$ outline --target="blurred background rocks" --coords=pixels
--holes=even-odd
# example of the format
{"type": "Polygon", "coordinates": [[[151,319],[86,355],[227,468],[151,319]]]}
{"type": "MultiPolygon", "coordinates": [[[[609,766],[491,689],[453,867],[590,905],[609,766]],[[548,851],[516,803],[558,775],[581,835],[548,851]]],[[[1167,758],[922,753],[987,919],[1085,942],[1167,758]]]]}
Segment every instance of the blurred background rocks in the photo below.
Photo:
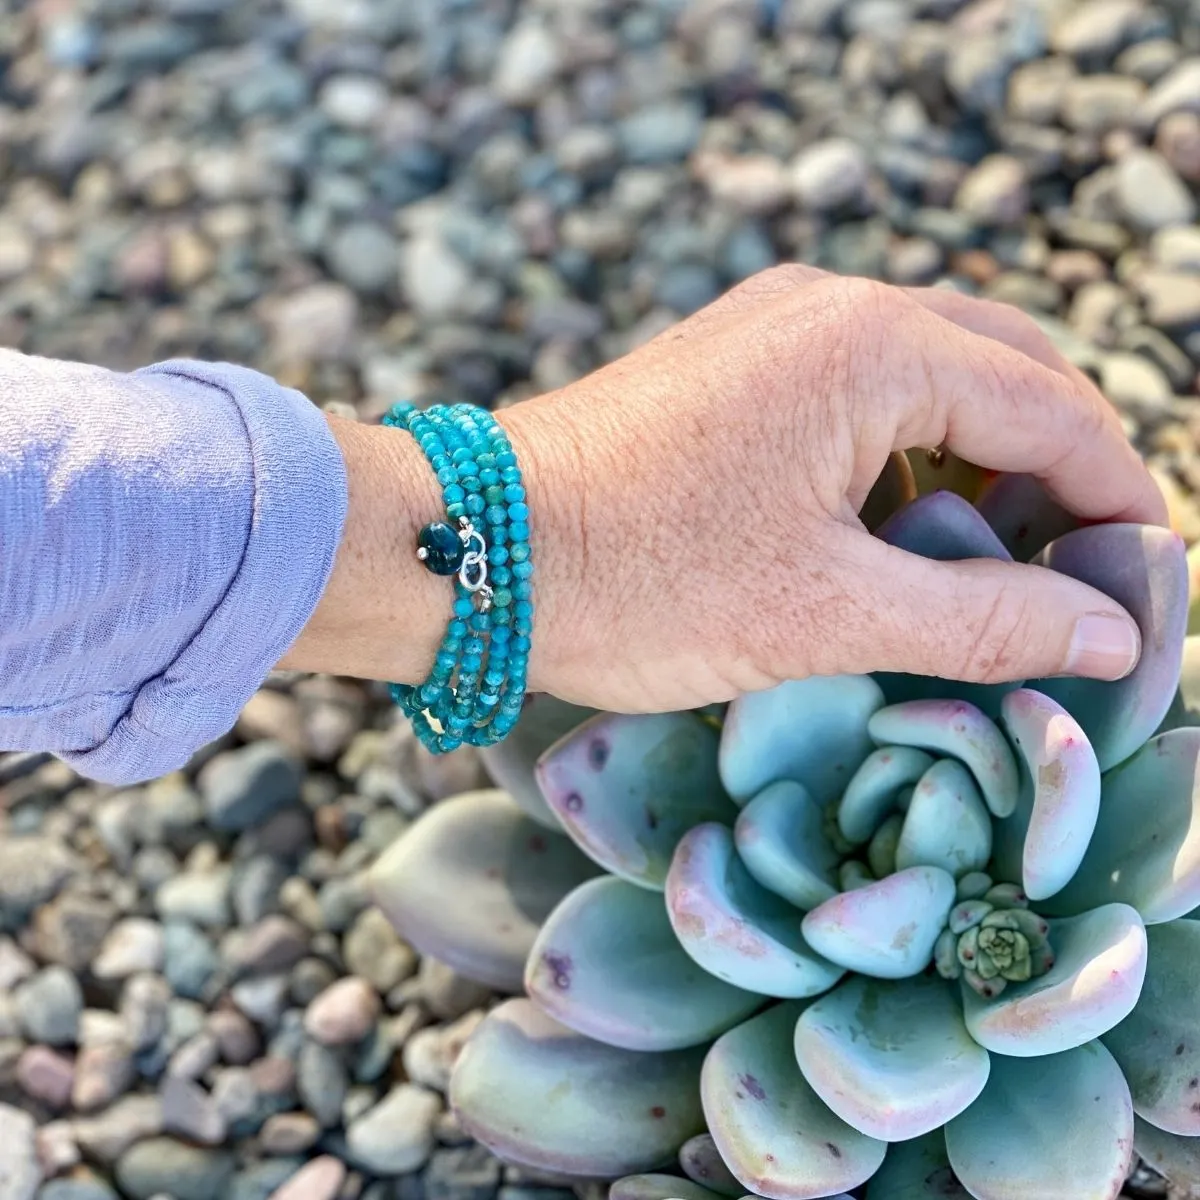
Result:
{"type": "MultiPolygon", "coordinates": [[[[801,261],[908,285],[940,284],[1023,307],[1106,392],[1159,478],[1185,539],[1200,539],[1197,374],[1200,364],[1200,3],[1190,0],[325,0],[0,0],[0,345],[128,369],[176,354],[232,360],[268,371],[335,411],[373,421],[400,396],[505,404],[572,382],[775,262],[801,261]]],[[[396,720],[380,685],[278,674],[247,706],[236,729],[183,772],[135,789],[97,788],[41,755],[0,759],[0,1200],[571,1200],[570,1183],[503,1167],[463,1137],[444,1101],[449,1067],[491,998],[438,963],[421,960],[367,904],[361,873],[428,803],[483,782],[469,753],[434,761],[396,720]]],[[[1165,1196],[1163,1183],[1140,1170],[1128,1194],[1165,1196]]]]}

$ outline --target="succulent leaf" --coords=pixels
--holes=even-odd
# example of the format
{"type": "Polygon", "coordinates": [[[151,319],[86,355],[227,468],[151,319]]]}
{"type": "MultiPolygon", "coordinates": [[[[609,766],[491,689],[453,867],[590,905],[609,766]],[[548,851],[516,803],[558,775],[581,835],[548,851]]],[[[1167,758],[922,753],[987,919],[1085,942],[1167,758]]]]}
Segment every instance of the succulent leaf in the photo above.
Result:
{"type": "Polygon", "coordinates": [[[1135,906],[1147,924],[1170,921],[1200,906],[1200,728],[1184,728],[1156,736],[1124,764],[1103,776],[1098,820],[1081,865],[1066,887],[1042,905],[1048,913],[1075,913],[1113,901],[1135,906]]]}
{"type": "Polygon", "coordinates": [[[795,1054],[804,1076],[824,1102],[842,1119],[864,1134],[890,1142],[903,1141],[936,1130],[967,1107],[980,1093],[988,1077],[990,1055],[971,1038],[964,1023],[955,988],[939,979],[926,977],[892,982],[852,977],[811,1004],[798,1019],[795,1032],[795,1054]]]}
{"type": "Polygon", "coordinates": [[[1130,1164],[1133,1136],[1133,1115],[1127,1086],[1116,1062],[1098,1041],[1059,1053],[1028,1059],[993,1056],[989,1080],[976,1102],[946,1125],[945,1136],[949,1159],[955,1173],[975,1200],[1028,1200],[1032,1197],[1053,1197],[1057,1200],[1113,1200],[1122,1188],[1130,1164]]]}
{"type": "Polygon", "coordinates": [[[950,1166],[943,1132],[939,1130],[915,1139],[890,1145],[883,1165],[867,1185],[866,1200],[971,1200],[971,1196],[956,1179],[950,1166]]]}
{"type": "Polygon", "coordinates": [[[1127,905],[1110,904],[1069,919],[1050,922],[1049,942],[1056,958],[1047,973],[1023,983],[1010,983],[998,997],[988,999],[964,988],[963,1003],[968,1030],[979,1044],[999,1054],[1018,1057],[1048,1056],[1086,1043],[1113,1028],[1131,1012],[1138,999],[1146,969],[1147,944],[1145,930],[1136,911],[1127,905]]]}
{"type": "Polygon", "coordinates": [[[520,991],[525,963],[542,921],[573,888],[599,872],[566,836],[532,820],[506,793],[491,789],[456,797],[430,808],[379,859],[368,874],[368,886],[373,899],[396,929],[420,951],[448,964],[464,976],[503,991],[520,991]]]}
{"type": "Polygon", "coordinates": [[[727,791],[737,801],[743,804],[770,784],[786,778],[803,784],[821,808],[838,797],[852,775],[873,748],[867,733],[867,720],[883,703],[883,695],[875,681],[865,676],[816,677],[786,682],[768,690],[744,695],[730,703],[720,744],[720,774],[727,791]]]}
{"type": "Polygon", "coordinates": [[[905,818],[899,813],[894,813],[883,822],[867,846],[867,862],[876,879],[881,879],[895,871],[897,866],[896,855],[905,818]]]}
{"type": "Polygon", "coordinates": [[[695,1049],[653,1054],[623,1050],[589,1039],[563,1026],[526,999],[511,999],[493,1010],[473,1033],[458,1059],[451,1079],[450,1102],[466,1131],[502,1158],[541,1170],[595,1178],[611,1178],[655,1170],[669,1164],[687,1139],[704,1130],[704,1118],[700,1107],[699,1076],[704,1051],[695,1049]]]}
{"type": "Polygon", "coordinates": [[[998,477],[987,487],[977,504],[978,510],[1016,562],[1028,562],[1050,542],[1080,527],[1079,519],[1055,502],[1036,477],[1025,474],[1006,474],[998,477]]]}
{"type": "Polygon", "coordinates": [[[976,706],[962,700],[914,700],[880,709],[870,719],[867,730],[877,743],[917,747],[955,757],[970,769],[992,814],[1001,818],[1009,817],[1015,809],[1019,791],[1019,774],[1011,749],[997,726],[976,706]]]}
{"type": "Polygon", "coordinates": [[[896,808],[898,793],[907,786],[915,785],[936,760],[921,750],[902,746],[886,746],[873,751],[855,773],[839,801],[837,814],[840,833],[853,845],[863,844],[869,841],[882,822],[896,808]]]}
{"type": "MultiPolygon", "coordinates": [[[[1185,639],[1181,669],[1176,692],[1170,707],[1157,732],[1165,732],[1173,729],[1200,725],[1200,636],[1190,635],[1185,639]]],[[[1200,605],[1195,605],[1195,611],[1200,613],[1200,605]]]]}
{"type": "Polygon", "coordinates": [[[813,952],[802,932],[798,912],[783,899],[759,885],[738,858],[730,831],[717,823],[694,827],[680,842],[667,881],[666,897],[669,919],[681,946],[699,965],[714,976],[745,990],[775,997],[806,997],[825,991],[843,974],[842,969],[813,952]]]}
{"type": "Polygon", "coordinates": [[[956,897],[953,877],[937,867],[921,866],[899,871],[883,879],[833,897],[803,917],[802,928],[809,945],[832,962],[852,971],[887,979],[897,979],[919,974],[931,961],[933,949],[956,897]]]}
{"type": "Polygon", "coordinates": [[[1050,897],[1066,886],[1079,867],[1095,829],[1100,807],[1101,777],[1094,750],[1078,722],[1055,701],[1035,690],[1024,688],[1008,694],[1002,705],[1001,724],[1016,750],[1022,778],[1021,793],[1015,813],[997,826],[994,853],[999,875],[1020,879],[1029,898],[1036,901],[1050,897]]]}
{"type": "Polygon", "coordinates": [[[551,829],[560,830],[560,823],[547,804],[534,777],[535,764],[544,751],[573,729],[595,714],[596,710],[569,704],[547,694],[528,694],[517,723],[506,739],[479,752],[484,768],[497,787],[507,792],[530,817],[551,829]]]}
{"type": "Polygon", "coordinates": [[[899,869],[915,866],[937,866],[956,877],[982,869],[990,860],[992,847],[992,819],[971,774],[957,760],[943,759],[933,764],[917,784],[904,819],[895,856],[895,865],[899,869]]]}
{"type": "Polygon", "coordinates": [[[1200,1001],[1200,922],[1179,920],[1147,928],[1149,955],[1145,981],[1138,1001],[1130,1015],[1101,1039],[1120,1065],[1129,1084],[1135,1112],[1146,1121],[1170,1133],[1191,1137],[1200,1136],[1200,1022],[1197,1018],[1197,1006],[1200,1001]]]}
{"type": "Polygon", "coordinates": [[[784,1002],[723,1035],[708,1052],[700,1079],[705,1116],[718,1150],[734,1175],[753,1193],[776,1200],[808,1200],[855,1188],[871,1176],[883,1160],[886,1144],[857,1132],[829,1109],[798,1070],[792,1051],[793,1031],[804,1005],[784,1002]]]}
{"type": "MultiPolygon", "coordinates": [[[[877,530],[876,535],[881,540],[906,552],[942,562],[987,557],[1011,562],[1009,553],[986,522],[968,500],[951,491],[934,491],[921,497],[897,513],[877,530]]],[[[998,713],[1001,697],[1018,684],[982,685],[907,674],[880,673],[877,678],[890,704],[922,699],[959,699],[967,701],[993,716],[998,713]]]]}
{"type": "Polygon", "coordinates": [[[530,954],[525,977],[526,992],[539,1007],[571,1029],[611,1045],[637,1051],[675,1050],[708,1042],[761,1006],[762,997],[734,988],[700,968],[684,951],[672,931],[663,896],[609,875],[589,881],[567,896],[547,919],[530,954]]]}
{"type": "Polygon", "coordinates": [[[912,467],[907,455],[900,451],[894,451],[888,457],[883,470],[867,497],[858,517],[869,532],[873,532],[894,513],[916,498],[917,488],[912,467]]]}
{"type": "Polygon", "coordinates": [[[732,824],[739,811],[724,792],[717,771],[718,734],[712,726],[688,711],[649,715],[597,715],[561,739],[540,758],[535,774],[542,793],[567,832],[591,858],[618,876],[640,886],[662,890],[676,843],[691,826],[711,820],[732,824]]]}
{"type": "Polygon", "coordinates": [[[732,1174],[722,1159],[711,1134],[703,1133],[688,1140],[681,1148],[679,1154],[679,1166],[693,1182],[726,1196],[741,1197],[745,1189],[732,1174]]]}
{"type": "Polygon", "coordinates": [[[1142,656],[1131,674],[1115,683],[1065,677],[1032,682],[1030,686],[1054,699],[1075,717],[1088,736],[1103,772],[1128,759],[1153,733],[1167,713],[1176,690],[1186,629],[1188,575],[1183,541],[1175,534],[1160,527],[1123,524],[1089,526],[1067,534],[1048,545],[1033,561],[1097,588],[1121,604],[1136,620],[1142,632],[1142,656]]]}
{"type": "Polygon", "coordinates": [[[691,1180],[674,1175],[647,1173],[627,1176],[613,1182],[608,1192],[608,1200],[719,1200],[722,1194],[711,1190],[691,1180]]]}
{"type": "Polygon", "coordinates": [[[780,781],[767,787],[745,806],[737,819],[734,834],[738,853],[746,868],[761,885],[803,910],[811,909],[836,893],[836,868],[840,858],[823,831],[823,814],[802,784],[789,781],[780,781]]]}
{"type": "Polygon", "coordinates": [[[1134,1115],[1134,1143],[1136,1152],[1146,1163],[1159,1172],[1186,1196],[1191,1191],[1200,1191],[1200,1138],[1180,1136],[1160,1129],[1134,1115]]]}

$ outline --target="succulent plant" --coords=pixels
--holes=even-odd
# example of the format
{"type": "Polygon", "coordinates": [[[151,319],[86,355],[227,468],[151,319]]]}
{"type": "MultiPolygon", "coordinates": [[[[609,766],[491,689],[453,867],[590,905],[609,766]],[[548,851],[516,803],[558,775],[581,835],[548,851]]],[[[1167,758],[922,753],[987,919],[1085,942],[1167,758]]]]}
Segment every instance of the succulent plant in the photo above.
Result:
{"type": "Polygon", "coordinates": [[[1200,1185],[1200,919],[1200,713],[1200,638],[1187,639],[1189,567],[1182,542],[1168,530],[1130,525],[1080,526],[1027,477],[1005,477],[912,497],[902,465],[874,496],[876,536],[931,559],[990,557],[1034,562],[1090,583],[1122,603],[1141,625],[1144,653],[1134,673],[1116,684],[1061,678],[987,687],[902,675],[807,678],[737,699],[726,710],[634,716],[595,713],[534,697],[511,739],[484,755],[499,790],[456,797],[428,811],[380,861],[372,875],[375,900],[417,948],[502,991],[526,993],[496,1006],[470,1039],[454,1070],[450,1098],[466,1130],[503,1157],[542,1169],[613,1180],[612,1200],[697,1200],[750,1194],[785,1200],[864,1193],[868,1200],[1109,1198],[1120,1192],[1134,1151],[1185,1186],[1200,1185]]]}

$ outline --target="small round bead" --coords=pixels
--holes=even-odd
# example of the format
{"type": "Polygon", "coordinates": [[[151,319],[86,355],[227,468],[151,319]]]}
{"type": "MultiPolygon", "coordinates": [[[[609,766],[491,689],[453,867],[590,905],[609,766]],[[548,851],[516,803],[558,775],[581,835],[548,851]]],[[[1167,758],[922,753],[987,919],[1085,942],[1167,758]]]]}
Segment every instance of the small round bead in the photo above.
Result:
{"type": "Polygon", "coordinates": [[[515,454],[510,450],[506,450],[496,455],[497,464],[502,468],[514,467],[518,463],[515,454]]]}
{"type": "Polygon", "coordinates": [[[512,584],[511,589],[513,596],[519,601],[527,601],[530,599],[532,592],[531,584],[526,580],[520,580],[512,584]]]}
{"type": "Polygon", "coordinates": [[[518,539],[514,537],[509,551],[512,562],[523,562],[528,560],[530,551],[527,542],[518,539]]]}
{"type": "Polygon", "coordinates": [[[485,486],[492,486],[500,483],[500,473],[494,466],[490,467],[485,467],[480,464],[479,478],[485,486]]]}
{"type": "MultiPolygon", "coordinates": [[[[510,584],[511,580],[511,572],[509,568],[505,566],[498,566],[493,569],[490,578],[495,585],[506,586],[510,584]]],[[[514,596],[516,592],[514,588],[514,596]]]]}
{"type": "Polygon", "coordinates": [[[453,610],[456,615],[465,618],[471,617],[475,611],[474,605],[469,596],[460,596],[454,601],[453,610]]]}
{"type": "Polygon", "coordinates": [[[500,476],[502,481],[506,484],[521,482],[521,475],[519,469],[515,467],[506,467],[501,469],[500,476]]]}
{"type": "Polygon", "coordinates": [[[528,525],[523,522],[513,522],[509,528],[509,535],[513,541],[524,541],[528,539],[529,535],[528,525]]]}
{"type": "Polygon", "coordinates": [[[514,602],[511,592],[506,587],[500,587],[495,590],[492,600],[493,605],[498,608],[505,608],[514,602]]]}
{"type": "Polygon", "coordinates": [[[447,514],[453,520],[457,520],[463,516],[467,515],[467,510],[464,502],[453,501],[447,504],[447,514]]]}
{"type": "Polygon", "coordinates": [[[514,562],[512,566],[512,575],[518,579],[529,579],[533,573],[533,564],[527,561],[522,561],[514,562]]]}
{"type": "Polygon", "coordinates": [[[444,487],[455,484],[458,478],[456,470],[452,467],[447,467],[437,471],[437,478],[439,483],[444,487]]]}
{"type": "Polygon", "coordinates": [[[481,495],[474,493],[467,496],[465,503],[466,510],[469,515],[476,516],[481,516],[486,506],[481,495]]]}
{"type": "Polygon", "coordinates": [[[457,478],[461,480],[465,483],[471,479],[478,480],[478,469],[474,460],[467,460],[456,466],[457,478]]]}
{"type": "Polygon", "coordinates": [[[501,625],[493,628],[491,635],[491,642],[493,653],[496,649],[505,645],[509,642],[511,636],[511,632],[508,628],[501,625]]]}
{"type": "Polygon", "coordinates": [[[495,505],[495,506],[502,505],[505,501],[505,489],[498,484],[485,487],[484,498],[490,506],[495,505]]]}
{"type": "Polygon", "coordinates": [[[451,459],[456,465],[471,460],[473,456],[470,450],[464,447],[455,450],[451,455],[451,459]]]}
{"type": "Polygon", "coordinates": [[[510,484],[504,487],[503,491],[505,500],[510,503],[517,503],[525,500],[526,496],[525,488],[519,484],[510,484]]]}
{"type": "Polygon", "coordinates": [[[443,488],[443,495],[444,499],[447,503],[460,502],[465,499],[466,493],[463,487],[456,482],[452,482],[443,488]]]}
{"type": "Polygon", "coordinates": [[[504,507],[499,505],[492,505],[485,510],[485,517],[489,523],[496,525],[501,524],[506,520],[508,513],[504,507]]]}
{"type": "Polygon", "coordinates": [[[509,549],[505,546],[501,545],[489,548],[488,558],[490,563],[497,567],[502,566],[508,562],[509,556],[509,549]]]}
{"type": "Polygon", "coordinates": [[[477,475],[472,474],[460,475],[459,480],[462,485],[468,492],[479,493],[481,485],[477,475]]]}

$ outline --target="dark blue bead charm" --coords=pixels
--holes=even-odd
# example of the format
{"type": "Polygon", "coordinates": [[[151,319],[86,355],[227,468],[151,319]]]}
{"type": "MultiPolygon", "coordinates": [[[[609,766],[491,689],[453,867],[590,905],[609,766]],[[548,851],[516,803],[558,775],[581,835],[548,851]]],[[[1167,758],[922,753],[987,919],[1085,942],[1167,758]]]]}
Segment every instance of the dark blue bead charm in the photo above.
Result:
{"type": "Polygon", "coordinates": [[[461,569],[467,548],[455,529],[447,523],[439,522],[426,525],[419,531],[417,556],[432,573],[442,576],[456,575],[461,569]]]}

